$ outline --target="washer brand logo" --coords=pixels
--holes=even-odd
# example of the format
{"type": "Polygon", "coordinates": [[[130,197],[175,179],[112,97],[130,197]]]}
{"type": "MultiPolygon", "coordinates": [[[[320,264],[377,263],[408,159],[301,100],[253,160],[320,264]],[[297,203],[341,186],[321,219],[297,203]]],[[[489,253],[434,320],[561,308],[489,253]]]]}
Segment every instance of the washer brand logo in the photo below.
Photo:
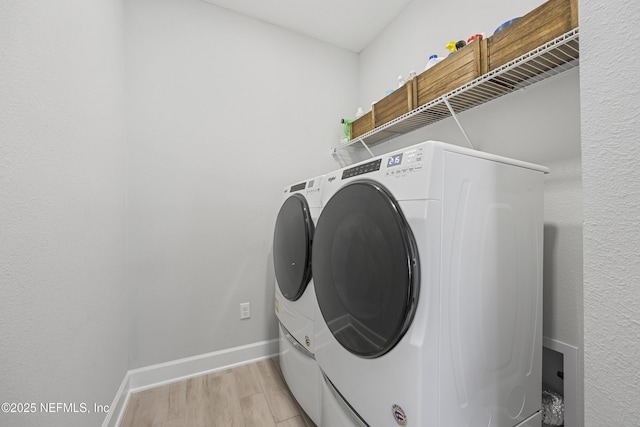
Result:
{"type": "Polygon", "coordinates": [[[392,413],[397,424],[401,426],[406,426],[407,424],[407,419],[406,415],[404,411],[399,405],[395,404],[392,407],[392,413]]]}
{"type": "Polygon", "coordinates": [[[311,343],[310,338],[308,335],[306,336],[305,337],[305,343],[307,347],[309,347],[311,343]]]}
{"type": "Polygon", "coordinates": [[[332,176],[328,178],[328,182],[331,182],[335,180],[337,178],[334,176],[332,176]]]}

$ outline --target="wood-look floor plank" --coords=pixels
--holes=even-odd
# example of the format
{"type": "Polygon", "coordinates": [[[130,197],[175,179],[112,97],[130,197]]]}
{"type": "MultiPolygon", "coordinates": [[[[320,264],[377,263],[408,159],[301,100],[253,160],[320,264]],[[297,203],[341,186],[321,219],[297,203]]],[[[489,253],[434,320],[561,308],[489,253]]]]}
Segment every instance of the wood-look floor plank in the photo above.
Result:
{"type": "Polygon", "coordinates": [[[153,427],[184,427],[188,425],[185,419],[177,418],[174,419],[165,421],[158,424],[154,424],[153,427]]]}
{"type": "Polygon", "coordinates": [[[171,419],[178,417],[184,417],[185,413],[186,403],[186,381],[182,381],[174,383],[168,385],[169,391],[166,403],[167,407],[168,418],[171,419]]]}
{"type": "Polygon", "coordinates": [[[154,413],[154,426],[160,419],[164,422],[178,418],[183,417],[185,413],[186,399],[186,381],[180,381],[148,390],[154,394],[152,406],[154,413]]]}
{"type": "Polygon", "coordinates": [[[138,392],[132,394],[121,426],[124,427],[151,427],[169,418],[167,408],[164,404],[168,397],[168,386],[164,386],[138,392]]]}
{"type": "Polygon", "coordinates": [[[196,377],[186,380],[186,393],[185,416],[184,420],[186,425],[197,427],[203,426],[209,424],[210,415],[208,410],[204,409],[209,399],[208,392],[208,385],[210,378],[207,374],[204,376],[196,377]]]}
{"type": "Polygon", "coordinates": [[[209,374],[135,393],[129,398],[120,427],[278,427],[316,427],[299,406],[289,390],[281,374],[277,360],[272,359],[209,374]]]}
{"type": "Polygon", "coordinates": [[[275,421],[271,412],[264,394],[262,393],[257,393],[250,396],[244,397],[241,401],[242,408],[246,427],[276,427],[275,421]]]}
{"type": "Polygon", "coordinates": [[[210,391],[211,400],[209,402],[214,420],[209,426],[220,427],[245,427],[244,416],[243,416],[241,403],[238,391],[238,387],[235,375],[231,372],[217,377],[213,378],[212,387],[210,391]]]}
{"type": "Polygon", "coordinates": [[[257,363],[258,370],[260,374],[260,382],[272,413],[276,422],[280,422],[299,415],[299,410],[296,402],[279,372],[279,370],[272,359],[267,359],[257,363]]]}
{"type": "Polygon", "coordinates": [[[187,380],[187,425],[191,427],[245,427],[236,380],[232,372],[205,375],[187,380]]]}
{"type": "Polygon", "coordinates": [[[135,420],[136,415],[139,410],[140,403],[138,399],[132,394],[129,398],[128,402],[127,402],[123,418],[120,424],[120,427],[132,427],[135,420]]]}
{"type": "Polygon", "coordinates": [[[232,370],[236,378],[238,386],[239,397],[242,398],[250,396],[254,394],[261,393],[262,389],[259,382],[259,373],[256,364],[249,364],[237,367],[232,370]]]}

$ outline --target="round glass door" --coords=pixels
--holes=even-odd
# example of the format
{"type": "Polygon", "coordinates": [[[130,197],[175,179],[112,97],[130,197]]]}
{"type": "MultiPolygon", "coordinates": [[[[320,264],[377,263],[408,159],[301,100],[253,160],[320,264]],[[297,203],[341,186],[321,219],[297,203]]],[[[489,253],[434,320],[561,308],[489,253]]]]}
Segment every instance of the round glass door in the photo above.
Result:
{"type": "Polygon", "coordinates": [[[418,253],[413,234],[397,202],[381,184],[368,180],[359,180],[346,185],[331,198],[324,208],[317,223],[314,241],[312,262],[316,295],[321,312],[329,328],[339,343],[350,352],[362,357],[371,358],[383,355],[395,346],[409,328],[417,304],[419,289],[419,264],[418,253]]]}
{"type": "Polygon", "coordinates": [[[304,292],[311,278],[311,248],[314,231],[314,227],[308,204],[304,196],[295,193],[284,202],[278,214],[274,232],[273,253],[275,274],[278,285],[284,297],[292,301],[299,299],[304,292]]]}

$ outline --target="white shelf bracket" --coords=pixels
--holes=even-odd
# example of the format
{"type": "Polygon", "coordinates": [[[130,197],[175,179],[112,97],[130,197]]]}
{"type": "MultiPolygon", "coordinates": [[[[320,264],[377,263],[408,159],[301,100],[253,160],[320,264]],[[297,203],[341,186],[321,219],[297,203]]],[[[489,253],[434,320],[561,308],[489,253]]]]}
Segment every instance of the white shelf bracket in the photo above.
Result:
{"type": "Polygon", "coordinates": [[[362,138],[358,138],[358,140],[370,155],[373,159],[375,156],[369,148],[365,143],[363,139],[362,138]]]}
{"type": "Polygon", "coordinates": [[[447,98],[444,98],[444,102],[449,110],[452,116],[471,148],[475,150],[475,148],[473,144],[459,121],[455,112],[449,102],[447,98]]]}

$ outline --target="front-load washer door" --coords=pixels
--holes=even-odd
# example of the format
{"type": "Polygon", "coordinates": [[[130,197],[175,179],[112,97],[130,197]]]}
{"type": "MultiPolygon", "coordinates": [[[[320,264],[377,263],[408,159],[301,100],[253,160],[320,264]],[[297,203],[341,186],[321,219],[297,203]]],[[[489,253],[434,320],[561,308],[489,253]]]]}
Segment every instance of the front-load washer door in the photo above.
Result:
{"type": "Polygon", "coordinates": [[[312,260],[315,290],[320,310],[328,327],[336,339],[345,349],[361,357],[370,358],[381,356],[393,348],[409,328],[417,304],[419,289],[419,264],[417,248],[413,234],[398,204],[389,191],[377,182],[369,180],[358,180],[347,184],[335,193],[327,203],[318,220],[314,239],[312,260]]]}
{"type": "Polygon", "coordinates": [[[299,299],[303,294],[311,278],[311,248],[314,232],[314,226],[309,207],[305,197],[299,194],[294,194],[285,200],[278,214],[274,232],[273,253],[275,274],[277,283],[284,297],[292,301],[299,299]]]}

